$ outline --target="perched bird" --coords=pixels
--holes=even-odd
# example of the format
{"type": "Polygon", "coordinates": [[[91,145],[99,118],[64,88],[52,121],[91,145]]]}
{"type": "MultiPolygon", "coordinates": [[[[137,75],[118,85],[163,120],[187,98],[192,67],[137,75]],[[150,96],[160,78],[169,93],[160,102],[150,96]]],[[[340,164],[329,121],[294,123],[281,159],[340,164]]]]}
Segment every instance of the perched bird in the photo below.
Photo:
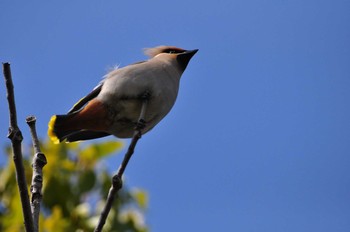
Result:
{"type": "Polygon", "coordinates": [[[76,103],[70,111],[64,115],[56,115],[52,116],[48,126],[48,135],[55,144],[64,141],[69,142],[93,139],[111,135],[121,138],[128,138],[132,137],[141,112],[142,101],[141,99],[143,95],[148,94],[149,96],[147,107],[144,119],[145,123],[142,133],[144,134],[150,130],[165,117],[174,105],[178,92],[180,78],[187,66],[190,60],[198,50],[186,50],[171,46],[160,46],[153,48],[145,49],[145,54],[151,58],[148,60],[129,65],[125,67],[116,69],[108,73],[98,86],[93,89],[89,94],[76,103]]]}

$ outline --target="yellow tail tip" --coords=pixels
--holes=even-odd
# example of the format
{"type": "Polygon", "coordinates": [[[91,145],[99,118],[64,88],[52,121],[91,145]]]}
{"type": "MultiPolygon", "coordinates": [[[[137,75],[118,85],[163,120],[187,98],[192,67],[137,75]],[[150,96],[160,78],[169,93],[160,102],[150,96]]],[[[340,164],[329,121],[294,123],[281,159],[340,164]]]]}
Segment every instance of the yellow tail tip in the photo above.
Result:
{"type": "Polygon", "coordinates": [[[54,144],[59,144],[60,142],[59,138],[56,135],[54,131],[54,127],[56,120],[56,115],[52,116],[48,124],[48,135],[51,140],[54,144]]]}

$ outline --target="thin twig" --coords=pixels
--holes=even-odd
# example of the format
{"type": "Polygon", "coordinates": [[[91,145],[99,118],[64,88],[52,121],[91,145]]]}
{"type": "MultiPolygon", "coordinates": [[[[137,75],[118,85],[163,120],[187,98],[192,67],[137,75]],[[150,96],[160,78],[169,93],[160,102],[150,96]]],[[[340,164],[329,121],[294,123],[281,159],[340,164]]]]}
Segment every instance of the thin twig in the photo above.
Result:
{"type": "Polygon", "coordinates": [[[17,116],[15,103],[14,90],[11,73],[10,64],[8,63],[3,63],[3,71],[7,93],[7,97],[9,108],[10,121],[8,138],[11,140],[12,144],[13,154],[13,158],[16,169],[16,175],[21,201],[25,227],[27,232],[33,232],[33,220],[30,205],[24,167],[23,164],[22,152],[21,147],[21,143],[23,139],[21,131],[18,127],[17,120],[17,116]]]}
{"type": "Polygon", "coordinates": [[[97,225],[94,232],[101,232],[109,213],[115,198],[116,194],[122,187],[122,177],[125,170],[130,159],[134,152],[135,147],[142,134],[142,130],[146,124],[144,119],[148,103],[149,95],[148,92],[143,95],[142,100],[142,106],[139,119],[137,124],[131,141],[127,151],[121,164],[117,172],[112,178],[112,184],[109,190],[105,206],[102,211],[97,225]]]}
{"type": "Polygon", "coordinates": [[[32,194],[31,199],[31,208],[33,217],[34,227],[34,232],[39,232],[39,223],[40,207],[42,199],[42,189],[43,177],[43,173],[42,169],[47,163],[46,157],[41,151],[39,142],[35,126],[36,120],[35,116],[29,116],[25,119],[30,128],[34,151],[35,155],[34,154],[32,166],[33,168],[33,173],[31,185],[30,189],[32,194]]]}

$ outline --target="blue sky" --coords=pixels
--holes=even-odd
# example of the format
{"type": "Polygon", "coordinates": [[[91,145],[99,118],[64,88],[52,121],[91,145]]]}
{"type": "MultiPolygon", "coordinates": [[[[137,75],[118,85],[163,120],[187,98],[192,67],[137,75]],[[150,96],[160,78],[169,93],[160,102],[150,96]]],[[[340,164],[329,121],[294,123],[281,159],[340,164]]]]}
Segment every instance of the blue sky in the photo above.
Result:
{"type": "MultiPolygon", "coordinates": [[[[98,2],[78,0],[60,3],[7,1],[0,2],[1,13],[0,60],[11,62],[20,124],[28,143],[29,136],[24,120],[27,115],[34,114],[38,119],[38,132],[42,139],[46,137],[46,125],[51,115],[65,112],[79,99],[90,91],[110,68],[117,64],[124,65],[147,58],[142,54],[142,48],[164,44],[199,50],[184,73],[177,102],[170,114],[154,129],[140,140],[136,152],[126,172],[128,185],[142,187],[150,193],[150,205],[146,219],[152,231],[238,231],[242,232],[267,231],[350,231],[350,112],[349,108],[350,92],[350,2],[338,0],[291,0],[279,1],[275,0],[163,1],[104,1],[98,2]]],[[[0,86],[0,131],[5,145],[8,125],[5,91],[3,82],[0,86]]],[[[105,162],[114,170],[119,165],[121,154],[105,162]]]]}

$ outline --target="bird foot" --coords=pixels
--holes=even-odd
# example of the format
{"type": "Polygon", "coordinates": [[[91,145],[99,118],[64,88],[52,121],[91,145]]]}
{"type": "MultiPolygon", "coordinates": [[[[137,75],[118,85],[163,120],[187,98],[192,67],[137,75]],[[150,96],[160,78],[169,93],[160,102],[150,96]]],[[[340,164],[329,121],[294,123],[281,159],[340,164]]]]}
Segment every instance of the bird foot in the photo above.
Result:
{"type": "Polygon", "coordinates": [[[143,119],[139,119],[141,120],[138,120],[137,124],[136,122],[135,130],[143,130],[146,126],[146,121],[143,119]]]}
{"type": "Polygon", "coordinates": [[[143,94],[140,95],[141,100],[146,101],[144,100],[149,100],[151,96],[151,95],[150,91],[146,90],[143,94]]]}

